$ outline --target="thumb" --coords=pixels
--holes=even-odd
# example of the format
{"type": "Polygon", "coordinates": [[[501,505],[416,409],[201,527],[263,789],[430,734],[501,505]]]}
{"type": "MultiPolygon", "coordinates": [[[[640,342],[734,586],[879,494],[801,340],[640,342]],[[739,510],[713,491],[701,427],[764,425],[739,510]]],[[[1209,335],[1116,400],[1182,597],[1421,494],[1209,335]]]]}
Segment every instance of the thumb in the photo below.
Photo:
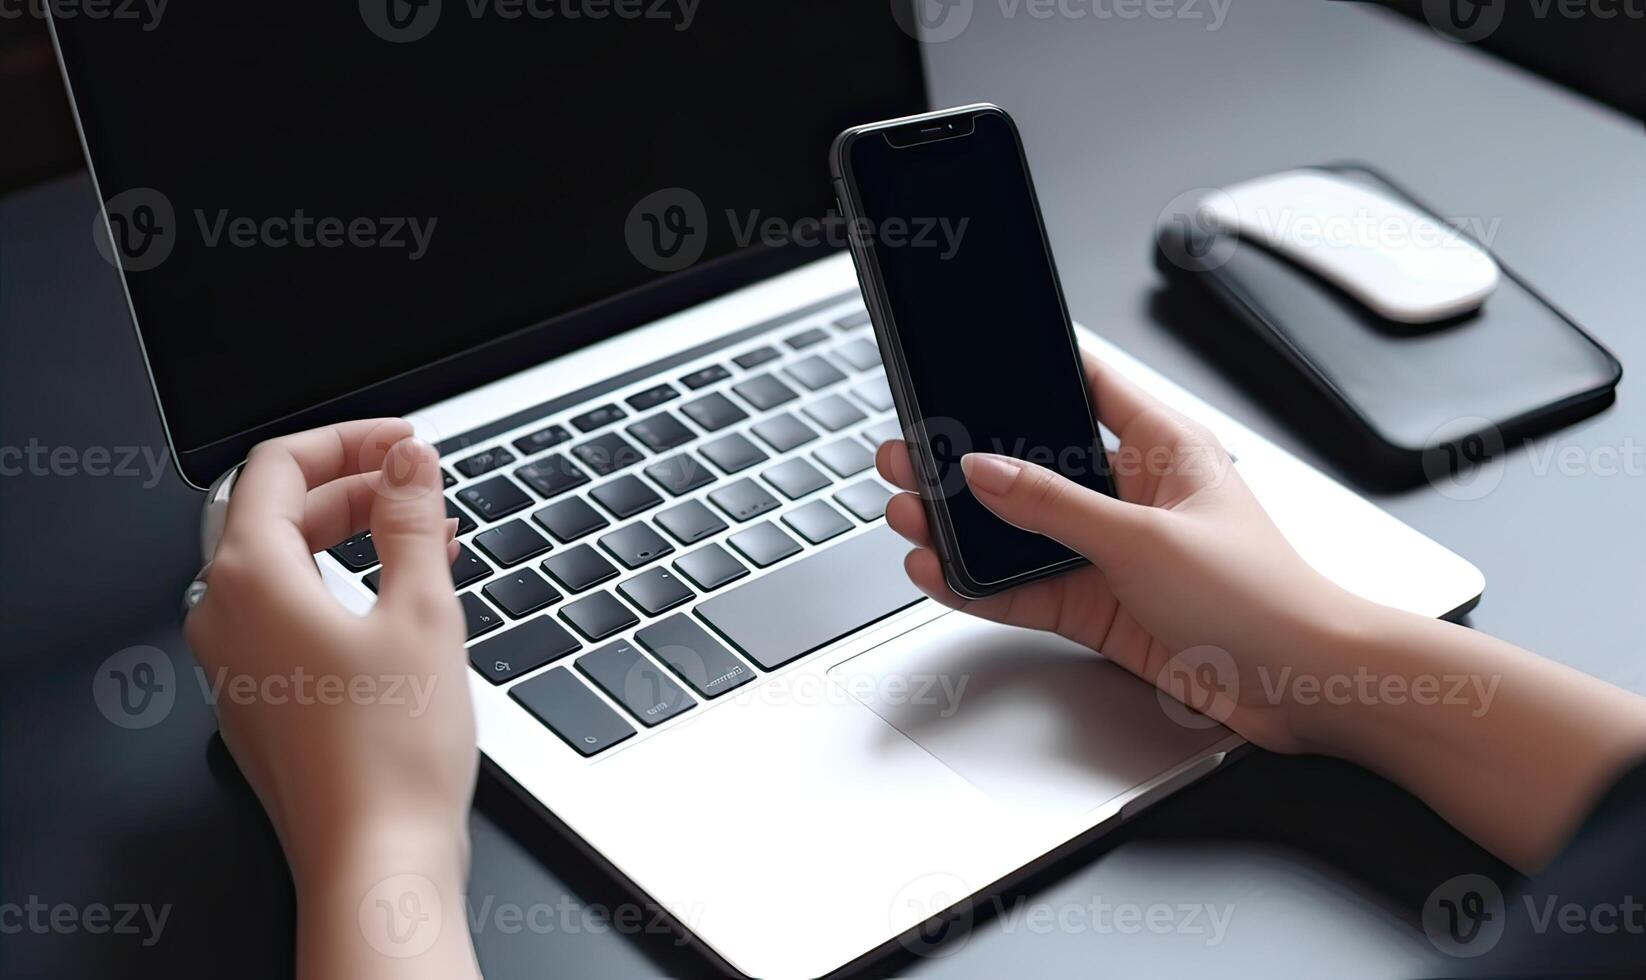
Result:
{"type": "Polygon", "coordinates": [[[1007,456],[985,453],[968,453],[960,462],[974,497],[997,516],[1018,528],[1045,535],[1100,564],[1134,543],[1149,509],[1091,490],[1041,466],[1007,456]]]}
{"type": "Polygon", "coordinates": [[[391,606],[430,603],[452,603],[453,589],[448,556],[448,533],[437,454],[429,444],[413,437],[395,442],[386,455],[377,480],[369,518],[372,537],[382,564],[379,599],[391,606]]]}

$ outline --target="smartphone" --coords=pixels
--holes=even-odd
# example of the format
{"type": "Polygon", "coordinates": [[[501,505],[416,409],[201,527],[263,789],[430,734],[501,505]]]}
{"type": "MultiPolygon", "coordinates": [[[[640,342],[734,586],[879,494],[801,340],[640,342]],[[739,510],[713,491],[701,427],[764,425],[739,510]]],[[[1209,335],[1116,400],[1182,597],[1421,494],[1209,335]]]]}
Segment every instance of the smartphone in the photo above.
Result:
{"type": "Polygon", "coordinates": [[[851,250],[948,583],[962,597],[980,598],[1083,564],[1081,556],[1046,537],[1015,527],[988,511],[968,490],[959,460],[970,451],[992,452],[1039,463],[1092,490],[1114,492],[1078,350],[1018,131],[1010,115],[995,105],[979,104],[849,128],[831,146],[831,168],[851,250]]]}

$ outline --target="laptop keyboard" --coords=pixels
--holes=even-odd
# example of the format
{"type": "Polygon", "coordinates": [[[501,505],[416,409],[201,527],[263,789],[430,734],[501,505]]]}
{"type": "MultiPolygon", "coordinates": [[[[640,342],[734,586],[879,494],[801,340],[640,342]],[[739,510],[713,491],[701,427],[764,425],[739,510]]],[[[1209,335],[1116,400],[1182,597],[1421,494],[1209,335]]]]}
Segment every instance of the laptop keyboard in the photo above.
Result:
{"type": "MultiPolygon", "coordinates": [[[[452,572],[468,625],[470,664],[584,758],[662,726],[713,699],[920,601],[901,569],[906,546],[881,520],[891,492],[871,472],[874,447],[900,433],[866,312],[843,308],[796,329],[792,323],[718,352],[703,363],[652,377],[498,437],[491,445],[457,451],[447,461],[447,512],[460,519],[460,553],[452,572]]],[[[375,592],[377,556],[367,532],[329,549],[340,564],[375,592]]]]}

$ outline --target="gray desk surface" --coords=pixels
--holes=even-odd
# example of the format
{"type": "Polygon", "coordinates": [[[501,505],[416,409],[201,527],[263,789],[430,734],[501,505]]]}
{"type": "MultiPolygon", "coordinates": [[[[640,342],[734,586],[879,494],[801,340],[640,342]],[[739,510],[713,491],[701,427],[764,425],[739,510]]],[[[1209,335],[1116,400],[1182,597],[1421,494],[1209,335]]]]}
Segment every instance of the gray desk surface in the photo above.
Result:
{"type": "MultiPolygon", "coordinates": [[[[1639,229],[1646,226],[1646,146],[1641,126],[1414,25],[1356,4],[1239,0],[1214,31],[1205,19],[1034,18],[1024,4],[978,2],[968,31],[928,52],[938,102],[998,101],[1016,113],[1024,130],[1075,315],[1305,458],[1323,458],[1185,338],[1184,321],[1215,323],[1213,310],[1161,300],[1148,237],[1159,210],[1179,192],[1303,163],[1355,157],[1378,165],[1451,214],[1496,222],[1495,249],[1632,365],[1646,362],[1639,229]]],[[[152,947],[133,936],[26,932],[0,939],[0,975],[284,975],[290,971],[291,889],[278,850],[257,808],[211,745],[211,714],[186,673],[174,712],[155,728],[127,733],[102,720],[89,693],[96,665],[125,646],[153,643],[189,664],[174,622],[178,591],[194,569],[196,498],[165,468],[151,487],[141,464],[136,476],[8,476],[0,480],[5,640],[0,650],[0,902],[169,904],[169,921],[152,947]]],[[[1159,807],[1140,823],[1040,876],[937,957],[879,967],[930,976],[1211,975],[1377,977],[1437,972],[1416,913],[1433,885],[1460,871],[1504,871],[1407,795],[1373,776],[1329,761],[1256,756],[1159,807]],[[1224,935],[1128,931],[1087,912],[1095,903],[1210,907],[1230,915],[1224,935]]],[[[1646,422],[1630,375],[1609,412],[1513,452],[1494,491],[1477,501],[1449,500],[1428,487],[1378,498],[1386,508],[1482,566],[1490,584],[1472,624],[1636,690],[1646,691],[1641,593],[1646,541],[1639,505],[1646,478],[1646,422]]],[[[0,203],[0,446],[161,448],[162,438],[112,271],[92,253],[90,185],[78,177],[0,203]]],[[[596,906],[630,901],[598,869],[484,780],[475,813],[472,888],[480,955],[489,977],[698,974],[703,963],[662,935],[622,936],[601,927],[596,906]],[[491,910],[510,905],[595,909],[517,931],[491,910]]],[[[796,942],[827,923],[796,923],[796,942]]]]}

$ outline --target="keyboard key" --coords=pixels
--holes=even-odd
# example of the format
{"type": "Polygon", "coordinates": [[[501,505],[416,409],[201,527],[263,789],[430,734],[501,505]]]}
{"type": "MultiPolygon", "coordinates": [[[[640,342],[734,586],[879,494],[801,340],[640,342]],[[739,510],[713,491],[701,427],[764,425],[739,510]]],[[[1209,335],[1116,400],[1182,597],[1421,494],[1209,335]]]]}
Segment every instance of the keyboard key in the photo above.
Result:
{"type": "Polygon", "coordinates": [[[515,475],[543,497],[549,499],[587,482],[589,478],[585,473],[563,455],[554,454],[515,470],[515,475]]]}
{"type": "Polygon", "coordinates": [[[767,469],[760,475],[791,500],[800,498],[829,485],[831,480],[803,458],[794,458],[767,469]]]}
{"type": "Polygon", "coordinates": [[[882,359],[878,348],[875,342],[866,338],[859,337],[841,345],[834,350],[836,357],[857,371],[865,371],[881,365],[882,359]]]}
{"type": "Polygon", "coordinates": [[[673,574],[664,568],[658,566],[620,584],[617,589],[625,599],[649,616],[656,616],[693,598],[695,594],[673,574]]]}
{"type": "Polygon", "coordinates": [[[580,592],[617,576],[619,570],[587,544],[578,545],[563,553],[551,556],[541,563],[541,567],[571,593],[580,592]]]}
{"type": "Polygon", "coordinates": [[[627,525],[600,537],[598,543],[629,569],[637,568],[672,552],[674,548],[644,521],[627,525]]]}
{"type": "Polygon", "coordinates": [[[643,411],[657,406],[680,396],[678,390],[665,383],[644,390],[628,397],[626,401],[635,411],[643,411]]]}
{"type": "Polygon", "coordinates": [[[636,640],[702,696],[711,699],[732,690],[753,679],[755,673],[696,622],[683,613],[678,613],[636,632],[636,640]]]}
{"type": "Polygon", "coordinates": [[[874,479],[867,479],[849,486],[834,494],[833,499],[855,515],[860,521],[869,522],[879,519],[884,515],[886,504],[892,495],[891,491],[874,479]]]}
{"type": "Polygon", "coordinates": [[[581,645],[567,630],[547,616],[539,616],[522,623],[507,632],[469,647],[470,664],[495,685],[547,664],[579,649],[581,645]]]}
{"type": "Polygon", "coordinates": [[[779,501],[749,479],[745,478],[712,491],[708,495],[710,500],[735,521],[744,522],[778,507],[779,501]]]}
{"type": "Polygon", "coordinates": [[[528,568],[509,572],[485,586],[483,591],[487,598],[514,618],[522,618],[547,606],[560,599],[562,595],[549,584],[536,572],[528,568]]]}
{"type": "Polygon", "coordinates": [[[890,410],[895,405],[890,387],[884,375],[853,386],[850,390],[852,394],[878,412],[890,410]]]}
{"type": "Polygon", "coordinates": [[[671,413],[665,411],[630,425],[626,428],[630,435],[654,452],[660,452],[677,447],[696,438],[695,434],[682,423],[671,413]]]}
{"type": "Polygon", "coordinates": [[[456,478],[446,469],[441,469],[443,489],[449,489],[454,486],[457,482],[456,478]]]}
{"type": "Polygon", "coordinates": [[[839,476],[848,477],[867,469],[873,464],[873,455],[862,443],[851,439],[842,439],[822,446],[813,453],[827,467],[839,476]]]}
{"type": "Polygon", "coordinates": [[[873,447],[877,448],[882,444],[893,439],[903,438],[903,432],[900,425],[896,419],[888,419],[868,427],[858,434],[863,438],[873,447]]]}
{"type": "Polygon", "coordinates": [[[471,640],[503,625],[505,619],[475,593],[465,592],[459,596],[465,617],[467,633],[467,638],[471,640]]]}
{"type": "Polygon", "coordinates": [[[742,531],[730,535],[727,542],[757,567],[766,567],[800,552],[801,546],[771,522],[763,521],[742,531]]]}
{"type": "Polygon", "coordinates": [[[477,477],[513,461],[517,458],[507,449],[500,446],[468,457],[453,464],[453,468],[467,478],[477,477]]]}
{"type": "Polygon", "coordinates": [[[370,531],[364,531],[345,540],[329,549],[329,553],[350,571],[359,572],[375,566],[379,561],[370,531]]]}
{"type": "Polygon", "coordinates": [[[870,315],[865,311],[857,311],[834,321],[834,325],[840,330],[847,331],[855,329],[870,323],[870,315]]]}
{"type": "Polygon", "coordinates": [[[726,528],[727,524],[698,500],[691,500],[658,513],[654,519],[657,524],[684,545],[694,544],[726,528]]]}
{"type": "Polygon", "coordinates": [[[783,413],[757,423],[751,427],[750,431],[777,452],[782,453],[811,441],[817,437],[816,433],[802,422],[788,413],[783,413]]]}
{"type": "Polygon", "coordinates": [[[626,641],[620,640],[582,656],[575,662],[578,669],[609,697],[621,705],[645,726],[652,727],[693,707],[696,703],[665,671],[643,656],[637,648],[626,641]]]}
{"type": "Polygon", "coordinates": [[[697,605],[697,614],[762,668],[773,669],[822,647],[919,601],[923,596],[909,581],[902,566],[908,544],[883,524],[850,539],[812,553],[780,569],[709,598],[697,605]]]}
{"type": "Polygon", "coordinates": [[[628,474],[593,489],[588,494],[620,520],[633,516],[662,503],[662,498],[636,476],[628,474]]]}
{"type": "Polygon", "coordinates": [[[505,567],[517,564],[549,550],[551,546],[548,541],[521,520],[514,520],[479,533],[473,539],[473,543],[500,565],[505,567]]]}
{"type": "Polygon", "coordinates": [[[717,478],[713,472],[689,453],[682,453],[665,459],[646,467],[643,472],[673,496],[680,496],[712,483],[717,478]]]}
{"type": "Polygon", "coordinates": [[[788,366],[787,371],[792,378],[809,390],[817,390],[845,379],[845,375],[818,355],[813,355],[788,366]]]}
{"type": "Polygon", "coordinates": [[[562,425],[552,425],[514,440],[515,448],[524,455],[532,455],[569,440],[572,436],[571,432],[562,425]]]}
{"type": "Polygon", "coordinates": [[[735,473],[770,458],[741,434],[734,433],[699,446],[699,452],[717,467],[727,474],[735,473]]]}
{"type": "Polygon", "coordinates": [[[831,395],[808,404],[802,408],[802,412],[825,429],[832,432],[840,430],[868,418],[866,414],[838,395],[831,395]]]}
{"type": "Polygon", "coordinates": [[[610,432],[573,447],[570,452],[598,476],[608,475],[644,459],[643,453],[615,432],[610,432]]]}
{"type": "Polygon", "coordinates": [[[835,537],[851,529],[853,523],[822,500],[816,500],[783,515],[782,521],[812,544],[818,544],[835,537]]]}
{"type": "Polygon", "coordinates": [[[573,496],[549,505],[534,512],[533,519],[559,541],[563,543],[572,541],[609,525],[609,521],[580,497],[573,496]]]}
{"type": "Polygon", "coordinates": [[[598,641],[631,627],[639,621],[633,612],[621,603],[610,592],[600,591],[569,603],[560,609],[559,615],[588,639],[598,641]]]}
{"type": "Polygon", "coordinates": [[[711,591],[749,574],[746,568],[717,544],[711,544],[682,556],[674,562],[674,567],[704,591],[711,591]]]}
{"type": "Polygon", "coordinates": [[[635,730],[568,670],[558,667],[511,689],[510,695],[571,747],[585,757],[592,756],[634,735],[635,730]]]}
{"type": "Polygon", "coordinates": [[[495,521],[531,505],[532,499],[506,476],[499,475],[483,482],[465,487],[457,491],[457,497],[479,517],[488,522],[495,521]]]}
{"type": "Polygon", "coordinates": [[[626,414],[623,410],[614,404],[605,404],[571,419],[570,424],[581,432],[589,432],[625,418],[626,414]]]}
{"type": "Polygon", "coordinates": [[[761,374],[748,379],[733,386],[732,390],[759,411],[764,411],[793,400],[799,396],[795,391],[771,374],[761,374]]]}
{"type": "Polygon", "coordinates": [[[457,559],[450,565],[455,589],[461,589],[493,574],[490,566],[465,545],[460,544],[457,559]]]}
{"type": "Polygon", "coordinates": [[[788,337],[785,342],[792,350],[800,350],[826,341],[829,335],[825,330],[819,327],[814,327],[788,337]]]}
{"type": "Polygon", "coordinates": [[[681,377],[678,381],[690,389],[698,389],[729,377],[730,373],[721,365],[713,365],[681,377]]]}
{"type": "Polygon", "coordinates": [[[706,431],[713,432],[747,418],[747,413],[740,409],[722,394],[715,392],[679,406],[680,411],[706,431]]]}
{"type": "Polygon", "coordinates": [[[735,364],[744,370],[748,370],[781,357],[781,353],[773,347],[767,346],[762,346],[738,356],[733,359],[735,364]]]}
{"type": "Polygon", "coordinates": [[[460,522],[456,532],[459,536],[475,529],[477,525],[467,512],[457,506],[451,499],[447,498],[445,503],[446,507],[446,515],[448,519],[455,518],[460,522]]]}

